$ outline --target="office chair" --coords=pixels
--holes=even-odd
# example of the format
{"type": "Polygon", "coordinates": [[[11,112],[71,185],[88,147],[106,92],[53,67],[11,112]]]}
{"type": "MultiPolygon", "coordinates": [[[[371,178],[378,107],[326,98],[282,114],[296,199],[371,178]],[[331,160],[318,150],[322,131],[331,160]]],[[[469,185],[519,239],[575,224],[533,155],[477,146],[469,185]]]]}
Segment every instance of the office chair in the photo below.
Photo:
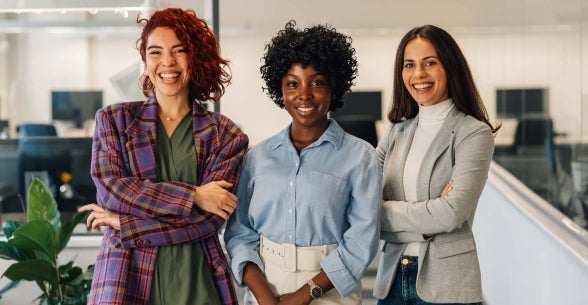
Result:
{"type": "Polygon", "coordinates": [[[8,120],[0,120],[0,139],[7,139],[10,137],[10,133],[9,122],[8,120]]]}
{"type": "MultiPolygon", "coordinates": [[[[524,183],[532,190],[557,207],[561,209],[559,181],[559,175],[560,173],[554,141],[553,121],[549,116],[541,114],[530,114],[520,117],[515,133],[514,141],[510,149],[510,154],[515,158],[505,164],[501,164],[515,176],[524,183]]],[[[506,161],[503,157],[496,161],[502,163],[498,160],[506,161]]]]}
{"type": "Polygon", "coordinates": [[[26,137],[43,136],[57,136],[57,132],[55,126],[51,124],[44,124],[24,123],[26,124],[21,124],[17,126],[17,133],[20,138],[26,137]]]}
{"type": "Polygon", "coordinates": [[[513,146],[514,149],[524,146],[536,146],[553,145],[554,132],[553,127],[553,122],[550,116],[536,114],[538,115],[525,115],[520,118],[515,132],[515,136],[513,146]]]}
{"type": "Polygon", "coordinates": [[[576,215],[572,217],[576,223],[581,224],[583,223],[583,227],[588,228],[588,159],[582,160],[576,160],[571,162],[571,168],[573,183],[574,187],[573,187],[575,195],[573,199],[576,205],[574,206],[576,215]]]}

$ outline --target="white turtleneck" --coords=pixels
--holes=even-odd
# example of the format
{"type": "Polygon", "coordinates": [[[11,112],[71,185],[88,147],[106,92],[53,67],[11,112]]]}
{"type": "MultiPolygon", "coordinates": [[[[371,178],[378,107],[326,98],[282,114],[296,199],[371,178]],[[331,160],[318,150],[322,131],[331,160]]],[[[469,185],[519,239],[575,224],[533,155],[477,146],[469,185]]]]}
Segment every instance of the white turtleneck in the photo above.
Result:
{"type": "MultiPolygon", "coordinates": [[[[406,201],[417,202],[417,180],[421,164],[426,154],[431,143],[444,123],[448,115],[454,107],[453,99],[448,99],[432,106],[423,106],[419,105],[418,123],[405,164],[403,175],[403,184],[406,201]]],[[[419,243],[409,243],[403,255],[418,256],[419,243]]]]}

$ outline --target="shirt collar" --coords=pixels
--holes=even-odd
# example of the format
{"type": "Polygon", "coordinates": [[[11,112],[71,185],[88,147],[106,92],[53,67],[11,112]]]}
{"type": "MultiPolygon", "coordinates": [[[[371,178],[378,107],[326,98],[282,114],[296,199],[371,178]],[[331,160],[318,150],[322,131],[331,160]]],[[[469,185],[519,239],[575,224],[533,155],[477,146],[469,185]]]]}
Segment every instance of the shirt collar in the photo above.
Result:
{"type": "MultiPolygon", "coordinates": [[[[309,147],[319,146],[324,142],[329,142],[333,144],[337,148],[340,146],[345,132],[339,124],[333,119],[329,119],[329,125],[327,129],[315,142],[308,146],[309,147]]],[[[283,145],[293,146],[291,142],[290,135],[291,122],[288,126],[278,133],[278,135],[270,139],[267,146],[269,150],[274,150],[283,145]]]]}

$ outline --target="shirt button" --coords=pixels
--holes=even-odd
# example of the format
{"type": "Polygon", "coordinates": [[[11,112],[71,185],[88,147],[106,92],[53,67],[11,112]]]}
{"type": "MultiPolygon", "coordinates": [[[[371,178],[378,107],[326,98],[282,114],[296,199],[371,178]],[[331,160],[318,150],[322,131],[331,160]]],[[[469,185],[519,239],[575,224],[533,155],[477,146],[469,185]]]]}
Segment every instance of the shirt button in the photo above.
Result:
{"type": "Polygon", "coordinates": [[[405,258],[403,258],[401,262],[403,266],[404,265],[408,265],[409,264],[409,260],[405,258]]]}
{"type": "Polygon", "coordinates": [[[290,186],[293,186],[293,182],[291,180],[290,182],[290,186]]]}
{"type": "Polygon", "coordinates": [[[140,239],[136,241],[136,244],[141,247],[146,246],[148,246],[150,244],[149,240],[140,240],[140,239]]]}
{"type": "Polygon", "coordinates": [[[289,209],[288,212],[289,213],[291,214],[292,213],[292,209],[289,209]]]}
{"type": "Polygon", "coordinates": [[[292,240],[292,235],[290,235],[288,236],[289,240],[292,240]]]}

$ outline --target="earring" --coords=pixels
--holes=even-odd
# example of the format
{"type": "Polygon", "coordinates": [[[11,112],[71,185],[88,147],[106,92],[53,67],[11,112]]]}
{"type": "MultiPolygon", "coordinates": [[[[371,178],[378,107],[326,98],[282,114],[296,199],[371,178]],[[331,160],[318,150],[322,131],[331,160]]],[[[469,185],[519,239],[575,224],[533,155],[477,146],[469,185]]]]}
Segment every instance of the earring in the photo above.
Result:
{"type": "Polygon", "coordinates": [[[146,97],[149,97],[151,94],[153,89],[153,85],[150,80],[148,76],[144,73],[143,72],[139,78],[139,80],[138,84],[139,88],[146,97]]]}

